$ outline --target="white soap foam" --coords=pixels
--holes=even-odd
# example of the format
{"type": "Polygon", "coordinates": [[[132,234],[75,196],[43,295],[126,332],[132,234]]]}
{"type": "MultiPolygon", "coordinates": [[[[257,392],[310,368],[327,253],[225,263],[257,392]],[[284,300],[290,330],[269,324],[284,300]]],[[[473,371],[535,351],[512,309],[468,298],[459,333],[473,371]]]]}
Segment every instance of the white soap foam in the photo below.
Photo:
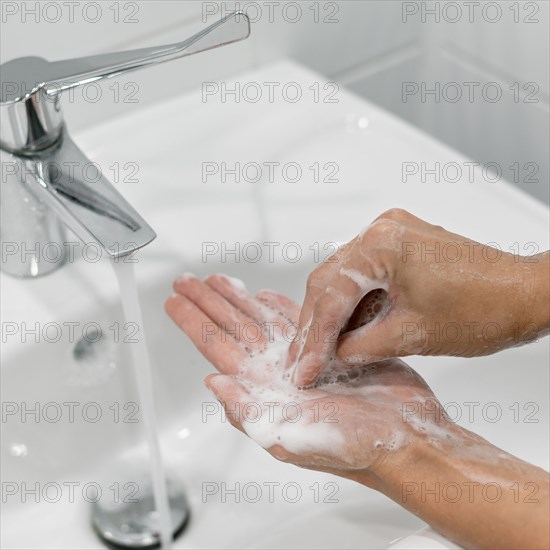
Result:
{"type": "MultiPolygon", "coordinates": [[[[375,367],[367,366],[351,369],[339,360],[331,360],[313,387],[301,390],[290,381],[290,369],[285,369],[289,344],[280,339],[269,343],[264,351],[252,353],[241,365],[236,379],[247,391],[243,393],[241,413],[245,407],[248,413],[240,416],[241,424],[245,432],[262,447],[268,449],[279,446],[290,454],[313,456],[311,464],[347,463],[354,467],[369,467],[368,461],[360,465],[353,463],[354,458],[347,455],[350,437],[357,437],[349,432],[349,410],[340,418],[339,404],[343,403],[342,396],[359,396],[369,400],[381,413],[374,412],[368,419],[384,437],[371,443],[372,452],[382,449],[392,453],[407,443],[407,437],[402,431],[389,428],[379,429],[381,425],[387,425],[387,403],[392,401],[391,390],[369,378],[369,371],[375,367]],[[319,403],[333,406],[333,415],[319,414],[319,403]]],[[[406,427],[400,421],[402,412],[400,404],[396,404],[391,414],[395,420],[394,425],[406,427]]],[[[362,429],[368,431],[370,423],[366,422],[362,429]]],[[[365,442],[365,454],[369,452],[365,442]]]]}
{"type": "Polygon", "coordinates": [[[243,281],[240,279],[226,275],[223,276],[231,283],[233,287],[241,291],[246,292],[246,287],[243,281]]]}
{"type": "Polygon", "coordinates": [[[357,284],[357,285],[364,295],[371,291],[380,288],[388,291],[388,286],[386,282],[382,280],[376,280],[368,277],[364,274],[356,270],[350,269],[341,268],[339,272],[342,275],[347,277],[357,284]]]}
{"type": "MultiPolygon", "coordinates": [[[[352,368],[335,358],[328,362],[314,386],[300,390],[291,381],[292,368],[286,368],[289,344],[279,335],[274,340],[270,340],[263,351],[251,352],[246,360],[242,362],[236,379],[245,389],[240,399],[244,407],[249,406],[248,415],[240,414],[241,426],[249,436],[265,449],[281,448],[294,455],[309,457],[307,464],[331,467],[338,464],[356,468],[369,467],[377,451],[395,452],[420,436],[432,445],[447,452],[451,448],[458,458],[471,459],[476,457],[482,462],[492,459],[492,452],[476,442],[482,438],[450,428],[453,424],[443,417],[440,421],[430,419],[424,420],[414,415],[404,418],[403,407],[405,403],[417,403],[420,410],[428,405],[429,396],[419,375],[404,364],[400,366],[398,384],[394,385],[385,377],[392,376],[392,364],[365,364],[352,368]],[[334,417],[320,417],[318,405],[326,402],[340,405],[334,417]],[[365,402],[365,410],[360,403],[354,403],[356,398],[365,402]],[[402,394],[401,400],[396,399],[396,391],[402,394]],[[364,441],[358,440],[363,433],[364,441]]],[[[504,453],[500,460],[519,460],[504,453]]],[[[262,305],[261,310],[267,314],[272,308],[262,305]]]]}

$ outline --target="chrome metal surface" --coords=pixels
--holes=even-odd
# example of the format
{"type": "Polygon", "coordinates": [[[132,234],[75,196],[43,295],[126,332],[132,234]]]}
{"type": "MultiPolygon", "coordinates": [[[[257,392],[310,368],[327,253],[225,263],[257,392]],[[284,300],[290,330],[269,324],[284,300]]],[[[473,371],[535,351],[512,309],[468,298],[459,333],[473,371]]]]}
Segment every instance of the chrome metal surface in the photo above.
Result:
{"type": "Polygon", "coordinates": [[[245,39],[250,35],[250,21],[244,13],[234,12],[188,39],[178,43],[150,48],[51,62],[38,57],[28,57],[12,60],[0,66],[0,143],[2,167],[0,236],[2,243],[2,270],[15,276],[32,277],[48,273],[66,262],[67,248],[65,225],[85,243],[96,242],[111,258],[131,253],[151,242],[157,235],[102,174],[88,177],[88,169],[91,163],[66,134],[61,107],[62,91],[166,61],[194,54],[245,39]],[[52,259],[52,249],[64,251],[52,259]]]}
{"type": "MultiPolygon", "coordinates": [[[[138,484],[139,490],[130,498],[118,498],[117,501],[111,500],[99,499],[93,504],[92,513],[92,525],[99,537],[111,548],[138,548],[143,549],[158,548],[160,543],[158,520],[158,516],[155,510],[153,493],[150,483],[146,479],[138,484]]],[[[167,485],[174,539],[183,531],[187,524],[190,516],[190,510],[188,502],[181,484],[173,478],[168,478],[167,485]]]]}

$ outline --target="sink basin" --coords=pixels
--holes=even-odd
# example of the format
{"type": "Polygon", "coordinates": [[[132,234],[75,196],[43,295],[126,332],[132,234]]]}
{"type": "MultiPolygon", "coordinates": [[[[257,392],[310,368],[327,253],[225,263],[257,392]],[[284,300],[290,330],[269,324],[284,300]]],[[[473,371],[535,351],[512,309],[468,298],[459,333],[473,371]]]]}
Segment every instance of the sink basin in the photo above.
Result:
{"type": "MultiPolygon", "coordinates": [[[[185,485],[192,510],[192,520],[174,548],[384,548],[426,526],[423,522],[386,498],[353,482],[279,463],[224,421],[216,402],[201,382],[212,369],[162,311],[174,277],[187,270],[201,276],[220,271],[242,279],[252,291],[271,287],[300,301],[308,272],[340,242],[347,241],[384,210],[401,206],[421,217],[482,242],[496,242],[504,251],[515,244],[535,243],[539,250],[548,249],[548,210],[504,181],[492,182],[478,168],[455,183],[402,178],[403,162],[465,163],[469,160],[364,100],[340,89],[333,104],[305,98],[295,104],[287,101],[236,102],[202,98],[199,90],[142,112],[139,117],[117,119],[74,137],[79,146],[108,173],[114,163],[131,166],[134,182],[121,173],[119,189],[158,233],[158,239],[134,257],[152,366],[162,448],[167,468],[185,485]],[[278,163],[273,181],[265,168],[258,180],[241,170],[240,181],[220,175],[224,161],[228,170],[236,165],[278,163]],[[302,180],[293,183],[290,169],[302,169],[302,180]]],[[[146,453],[127,340],[143,334],[123,322],[115,277],[107,260],[78,259],[45,278],[21,281],[2,275],[2,424],[2,548],[87,549],[103,547],[90,528],[90,501],[98,487],[106,494],[117,489],[123,498],[133,490],[132,473],[144,464],[146,453]],[[82,335],[101,329],[102,340],[77,349],[82,335]]],[[[408,362],[424,376],[442,402],[463,412],[459,422],[519,457],[549,469],[548,340],[474,361],[455,358],[411,358],[408,362]],[[466,415],[468,402],[479,402],[473,417],[466,415]],[[501,409],[501,418],[494,420],[495,404],[501,409]]],[[[286,60],[235,79],[241,82],[296,82],[305,90],[324,78],[286,60]]]]}

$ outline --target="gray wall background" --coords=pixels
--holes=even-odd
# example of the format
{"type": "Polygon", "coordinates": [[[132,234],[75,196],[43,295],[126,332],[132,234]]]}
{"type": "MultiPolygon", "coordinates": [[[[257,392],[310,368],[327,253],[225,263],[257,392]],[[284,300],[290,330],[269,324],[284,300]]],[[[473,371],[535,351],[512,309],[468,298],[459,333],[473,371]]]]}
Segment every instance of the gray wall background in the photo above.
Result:
{"type": "Polygon", "coordinates": [[[153,1],[50,2],[9,2],[1,2],[2,18],[0,62],[24,55],[38,55],[53,60],[180,41],[235,8],[246,9],[253,20],[253,36],[248,41],[121,78],[100,84],[101,97],[97,99],[97,89],[63,98],[67,121],[73,131],[132,111],[175,94],[201,86],[204,81],[220,80],[284,57],[293,58],[376,103],[479,162],[498,164],[504,177],[542,201],[549,202],[549,1],[427,1],[378,0],[241,2],[153,1]]]}

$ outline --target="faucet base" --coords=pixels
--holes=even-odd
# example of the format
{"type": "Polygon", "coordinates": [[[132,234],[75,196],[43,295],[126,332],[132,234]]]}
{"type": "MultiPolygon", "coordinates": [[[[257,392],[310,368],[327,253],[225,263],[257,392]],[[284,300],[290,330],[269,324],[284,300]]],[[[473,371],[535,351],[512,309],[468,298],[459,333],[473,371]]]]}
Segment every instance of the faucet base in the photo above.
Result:
{"type": "Polygon", "coordinates": [[[66,242],[67,238],[66,229],[57,216],[41,199],[36,193],[31,182],[32,161],[12,154],[0,149],[0,160],[2,168],[2,181],[0,187],[0,238],[2,250],[0,268],[4,273],[21,278],[32,278],[48,274],[65,264],[68,258],[66,242]]]}

